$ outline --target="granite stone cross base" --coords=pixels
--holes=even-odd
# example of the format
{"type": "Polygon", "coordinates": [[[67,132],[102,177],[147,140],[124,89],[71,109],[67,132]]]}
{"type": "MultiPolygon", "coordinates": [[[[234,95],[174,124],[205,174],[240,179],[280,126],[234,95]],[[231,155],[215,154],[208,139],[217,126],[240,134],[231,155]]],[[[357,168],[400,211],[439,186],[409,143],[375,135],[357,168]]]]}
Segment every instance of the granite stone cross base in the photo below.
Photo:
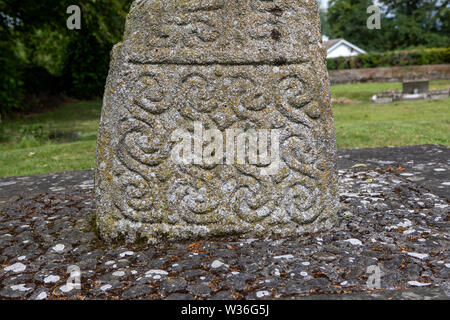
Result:
{"type": "Polygon", "coordinates": [[[97,165],[95,173],[98,227],[103,240],[135,242],[141,239],[155,243],[165,240],[189,240],[214,236],[246,236],[262,238],[269,234],[276,236],[294,236],[333,228],[338,206],[336,147],[325,50],[321,40],[319,11],[315,0],[280,0],[274,1],[246,0],[234,1],[216,0],[160,1],[142,0],[134,2],[128,16],[123,41],[114,47],[109,75],[105,91],[97,148],[97,165]]]}
{"type": "Polygon", "coordinates": [[[425,146],[373,149],[339,150],[339,188],[341,209],[337,215],[337,225],[333,231],[320,231],[301,236],[258,239],[245,237],[151,244],[123,244],[113,247],[104,243],[96,232],[95,219],[96,208],[93,193],[93,171],[84,171],[0,179],[0,299],[284,299],[449,299],[450,259],[449,253],[450,147],[425,146]]]}

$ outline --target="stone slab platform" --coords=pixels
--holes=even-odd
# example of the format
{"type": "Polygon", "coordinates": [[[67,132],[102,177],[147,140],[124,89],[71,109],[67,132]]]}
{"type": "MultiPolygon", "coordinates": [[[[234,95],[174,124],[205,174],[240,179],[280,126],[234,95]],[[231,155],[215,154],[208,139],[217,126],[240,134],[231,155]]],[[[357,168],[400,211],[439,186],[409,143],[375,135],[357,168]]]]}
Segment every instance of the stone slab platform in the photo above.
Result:
{"type": "Polygon", "coordinates": [[[341,208],[339,212],[340,224],[333,233],[318,233],[296,238],[259,240],[251,239],[220,239],[156,245],[132,245],[108,247],[97,237],[93,227],[93,214],[95,207],[92,195],[93,181],[91,170],[37,176],[6,178],[0,180],[0,299],[221,299],[448,299],[450,288],[450,227],[449,193],[450,147],[426,145],[420,146],[371,149],[340,150],[339,165],[341,208]],[[72,289],[65,284],[70,275],[67,270],[73,264],[81,269],[81,290],[72,289]],[[369,290],[367,267],[376,266],[380,269],[380,290],[369,290]]]}

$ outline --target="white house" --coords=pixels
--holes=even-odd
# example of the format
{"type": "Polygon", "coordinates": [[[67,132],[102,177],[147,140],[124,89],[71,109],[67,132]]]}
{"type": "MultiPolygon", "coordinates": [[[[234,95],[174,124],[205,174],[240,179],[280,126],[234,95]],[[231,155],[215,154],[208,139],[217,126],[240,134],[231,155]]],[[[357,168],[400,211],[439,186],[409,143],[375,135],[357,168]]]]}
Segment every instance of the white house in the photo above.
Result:
{"type": "Polygon", "coordinates": [[[342,57],[355,56],[360,54],[364,54],[367,52],[344,39],[336,39],[325,41],[326,38],[324,36],[324,44],[327,50],[327,58],[333,58],[342,57]]]}

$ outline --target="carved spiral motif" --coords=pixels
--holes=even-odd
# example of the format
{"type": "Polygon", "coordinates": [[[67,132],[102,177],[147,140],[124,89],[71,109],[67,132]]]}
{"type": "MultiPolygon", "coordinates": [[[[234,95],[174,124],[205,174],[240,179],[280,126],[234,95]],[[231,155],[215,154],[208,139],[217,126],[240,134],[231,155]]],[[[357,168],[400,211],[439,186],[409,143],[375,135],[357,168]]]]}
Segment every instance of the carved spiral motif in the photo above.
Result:
{"type": "Polygon", "coordinates": [[[190,74],[182,81],[181,88],[180,110],[181,114],[189,119],[198,120],[198,113],[208,113],[217,108],[218,102],[215,98],[215,88],[204,75],[198,74],[190,74]]]}
{"type": "Polygon", "coordinates": [[[311,77],[306,68],[300,67],[293,70],[284,70],[274,84],[279,91],[270,97],[264,90],[264,80],[256,79],[237,69],[225,76],[216,69],[192,72],[192,68],[182,66],[182,75],[170,90],[166,84],[176,82],[165,74],[146,67],[133,88],[133,103],[128,109],[130,118],[122,123],[117,155],[119,160],[126,170],[118,177],[122,196],[114,201],[128,219],[146,222],[165,221],[179,217],[188,224],[205,225],[217,223],[221,219],[220,212],[225,208],[232,209],[237,219],[249,223],[257,223],[266,219],[278,208],[298,224],[312,223],[320,214],[320,194],[318,186],[322,178],[320,169],[315,168],[321,151],[314,142],[315,132],[312,128],[321,115],[320,106],[310,85],[311,77]],[[237,164],[226,170],[219,164],[193,164],[188,166],[164,167],[174,144],[170,140],[170,133],[174,128],[167,128],[167,121],[175,119],[193,133],[193,121],[201,121],[205,130],[218,127],[242,129],[265,127],[276,127],[283,131],[280,148],[283,171],[271,176],[261,175],[261,170],[271,164],[237,164]],[[219,175],[229,169],[234,184],[225,198],[219,191],[228,180],[219,175]],[[159,177],[158,172],[166,172],[168,167],[173,169],[166,180],[159,177]],[[276,118],[283,122],[281,126],[272,126],[270,121],[276,118]],[[162,190],[160,185],[169,184],[166,190],[162,190]],[[299,127],[302,134],[297,134],[299,127]]]}
{"type": "Polygon", "coordinates": [[[198,224],[202,225],[203,224],[213,223],[218,218],[214,216],[214,211],[218,208],[220,201],[214,197],[215,190],[211,188],[208,184],[198,179],[190,180],[192,179],[185,179],[176,182],[169,188],[168,201],[169,205],[173,206],[187,223],[198,224]]]}
{"type": "Polygon", "coordinates": [[[144,200],[149,193],[150,189],[148,183],[142,177],[134,175],[129,174],[125,174],[120,177],[121,185],[123,192],[126,196],[126,203],[132,208],[139,211],[146,211],[151,210],[152,204],[144,200]]]}
{"type": "Polygon", "coordinates": [[[254,181],[247,183],[241,184],[237,191],[234,194],[232,198],[232,206],[237,215],[244,221],[251,223],[259,222],[263,220],[272,213],[275,207],[275,201],[271,199],[269,190],[263,190],[265,187],[261,184],[256,183],[254,181]]]}
{"type": "Polygon", "coordinates": [[[316,120],[320,118],[321,112],[319,104],[315,96],[313,88],[309,85],[307,80],[303,79],[298,75],[291,75],[282,79],[279,83],[281,100],[279,104],[279,111],[293,122],[302,124],[310,129],[313,125],[312,120],[316,120]]]}
{"type": "Polygon", "coordinates": [[[238,165],[237,168],[240,175],[236,190],[232,197],[232,205],[233,209],[239,218],[246,222],[253,223],[261,221],[271,214],[275,208],[276,203],[272,197],[272,193],[269,186],[271,184],[270,177],[261,175],[260,169],[253,165],[238,165]]]}
{"type": "Polygon", "coordinates": [[[290,105],[296,108],[301,108],[303,107],[312,100],[312,95],[310,89],[309,91],[307,83],[302,79],[301,79],[299,75],[291,75],[286,77],[281,80],[279,84],[282,98],[290,105]]]}
{"type": "Polygon", "coordinates": [[[317,151],[314,145],[310,143],[306,143],[302,137],[298,136],[291,136],[284,141],[282,145],[282,158],[289,168],[293,170],[303,174],[307,176],[317,178],[318,174],[318,170],[314,168],[314,164],[318,158],[317,151]]]}
{"type": "Polygon", "coordinates": [[[127,129],[121,138],[119,154],[124,160],[128,154],[130,156],[136,161],[141,164],[149,166],[155,166],[163,162],[170,155],[171,145],[168,135],[164,126],[158,119],[154,118],[149,121],[148,123],[141,120],[134,119],[128,120],[122,125],[127,129]]]}
{"type": "Polygon", "coordinates": [[[134,97],[133,99],[136,104],[143,109],[153,114],[159,114],[164,112],[168,109],[169,105],[165,99],[165,95],[164,88],[162,81],[157,75],[153,74],[145,73],[139,79],[136,85],[133,93],[134,97]]]}
{"type": "Polygon", "coordinates": [[[205,42],[214,42],[219,36],[219,34],[215,26],[209,21],[205,19],[206,20],[201,20],[197,21],[194,25],[193,34],[195,35],[201,40],[205,42]]]}
{"type": "Polygon", "coordinates": [[[236,114],[242,114],[244,111],[240,109],[245,107],[245,110],[256,111],[261,111],[267,107],[267,100],[262,89],[259,89],[254,80],[244,75],[237,75],[229,79],[231,83],[229,90],[230,90],[230,102],[234,107],[236,114]]]}
{"type": "Polygon", "coordinates": [[[320,203],[320,199],[321,197],[319,189],[311,179],[306,178],[301,182],[296,182],[290,186],[286,193],[284,201],[286,210],[291,217],[292,220],[300,224],[306,224],[311,223],[317,219],[321,212],[321,208],[317,207],[315,203],[320,203]]]}
{"type": "Polygon", "coordinates": [[[129,171],[120,175],[116,176],[117,182],[121,190],[116,195],[114,201],[115,205],[119,208],[124,216],[134,221],[153,223],[163,221],[164,217],[161,210],[163,202],[159,199],[161,192],[158,182],[154,177],[144,177],[132,171],[129,171]]]}

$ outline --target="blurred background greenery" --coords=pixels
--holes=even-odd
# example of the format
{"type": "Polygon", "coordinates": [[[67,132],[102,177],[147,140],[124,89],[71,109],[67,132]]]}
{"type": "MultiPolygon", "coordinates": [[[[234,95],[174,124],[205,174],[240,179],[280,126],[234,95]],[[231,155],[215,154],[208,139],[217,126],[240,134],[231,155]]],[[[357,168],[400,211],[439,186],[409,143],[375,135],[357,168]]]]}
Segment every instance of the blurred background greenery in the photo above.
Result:
{"type": "Polygon", "coordinates": [[[321,9],[322,33],[331,38],[344,38],[369,52],[380,52],[407,49],[441,47],[448,47],[450,43],[450,8],[448,0],[329,0],[327,9],[321,9]],[[366,27],[366,22],[368,17],[367,8],[376,3],[381,9],[381,31],[376,29],[371,30],[366,27]]]}
{"type": "MultiPolygon", "coordinates": [[[[3,118],[15,112],[35,112],[59,103],[62,95],[83,99],[98,97],[102,96],[109,65],[109,54],[113,45],[121,40],[126,16],[132,0],[47,0],[43,1],[27,0],[0,0],[0,113],[3,118]],[[82,30],[70,30],[66,27],[67,9],[72,4],[79,5],[82,13],[82,30]]],[[[332,38],[344,38],[371,53],[357,61],[331,61],[328,65],[332,70],[348,66],[371,67],[382,65],[420,64],[432,58],[439,63],[447,63],[450,58],[449,50],[443,51],[437,56],[424,53],[409,55],[405,59],[397,61],[396,55],[377,55],[377,53],[396,50],[414,50],[426,48],[448,48],[450,43],[450,14],[449,1],[411,0],[406,1],[388,0],[377,1],[382,7],[382,30],[369,30],[366,26],[367,15],[365,10],[372,4],[372,0],[330,0],[328,10],[321,9],[323,33],[332,38]]]]}
{"type": "Polygon", "coordinates": [[[65,24],[69,16],[66,12],[68,6],[75,3],[71,0],[47,0],[43,1],[27,0],[0,0],[0,114],[5,117],[17,111],[34,112],[58,103],[61,99],[61,95],[85,99],[102,96],[109,65],[109,54],[113,45],[121,40],[125,20],[131,1],[111,0],[86,0],[76,1],[82,12],[82,30],[69,30],[65,24]]]}
{"type": "MultiPolygon", "coordinates": [[[[121,41],[126,17],[132,0],[0,0],[0,176],[18,175],[90,168],[94,165],[97,128],[100,116],[101,100],[109,67],[109,54],[113,45],[121,41]],[[81,30],[69,30],[66,25],[68,7],[75,4],[82,8],[81,30]]],[[[352,68],[443,63],[450,63],[450,11],[449,0],[379,0],[382,10],[382,30],[368,30],[366,8],[372,4],[372,0],[330,0],[328,10],[321,10],[322,32],[332,38],[344,38],[366,50],[369,54],[351,58],[328,59],[329,70],[352,68]]],[[[379,105],[370,102],[371,95],[387,90],[400,90],[400,83],[338,85],[332,88],[338,147],[368,147],[430,143],[449,144],[449,113],[450,99],[431,101],[399,102],[379,105]]],[[[431,87],[436,89],[449,88],[450,81],[432,82],[431,87]]]]}

